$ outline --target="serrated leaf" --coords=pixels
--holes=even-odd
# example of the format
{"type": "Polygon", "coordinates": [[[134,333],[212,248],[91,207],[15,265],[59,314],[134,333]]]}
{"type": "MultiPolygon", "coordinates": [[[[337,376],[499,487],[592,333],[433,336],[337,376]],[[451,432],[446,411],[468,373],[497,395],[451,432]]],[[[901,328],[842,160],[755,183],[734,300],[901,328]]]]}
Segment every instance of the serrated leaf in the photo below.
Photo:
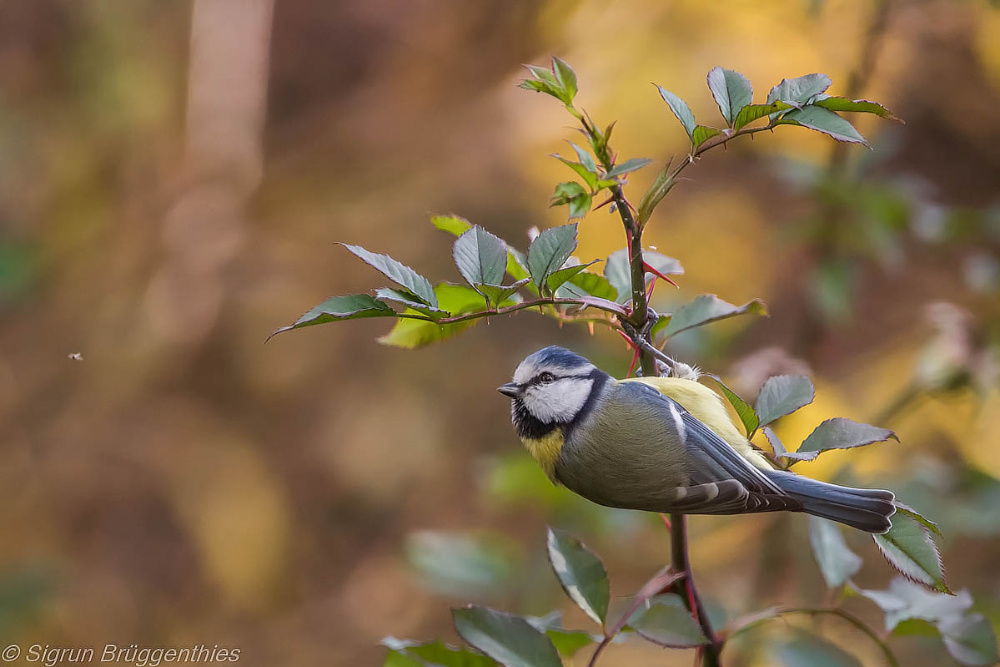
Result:
{"type": "Polygon", "coordinates": [[[596,173],[596,164],[594,172],[590,171],[584,164],[573,162],[556,154],[551,155],[569,167],[580,176],[592,191],[597,189],[598,181],[598,176],[596,173]]]}
{"type": "Polygon", "coordinates": [[[713,322],[748,313],[762,315],[767,315],[766,307],[761,300],[754,300],[739,307],[719,299],[716,295],[706,294],[697,297],[693,300],[677,309],[670,317],[669,322],[663,330],[663,336],[668,338],[686,330],[713,322]]]}
{"type": "Polygon", "coordinates": [[[887,533],[873,535],[874,541],[890,565],[908,579],[944,593],[950,593],[944,578],[944,572],[939,551],[929,532],[921,523],[904,514],[896,513],[891,520],[892,525],[887,533]]]}
{"type": "Polygon", "coordinates": [[[578,86],[576,74],[569,64],[554,55],[553,60],[553,69],[556,79],[565,92],[566,96],[564,101],[568,105],[572,103],[578,91],[578,86]]]}
{"type": "Polygon", "coordinates": [[[653,161],[647,158],[633,158],[616,165],[607,173],[607,178],[616,178],[644,167],[653,161]]]}
{"type": "Polygon", "coordinates": [[[833,83],[826,74],[814,73],[791,79],[784,79],[770,90],[767,99],[767,103],[771,104],[777,101],[782,101],[796,107],[801,107],[812,97],[823,93],[833,83]]]}
{"type": "Polygon", "coordinates": [[[752,86],[745,76],[738,72],[717,67],[709,72],[707,78],[708,85],[719,108],[727,123],[732,126],[734,120],[742,109],[752,102],[752,86]]]}
{"type": "Polygon", "coordinates": [[[867,141],[857,131],[850,122],[833,112],[823,108],[811,105],[787,113],[773,123],[776,125],[783,124],[797,125],[826,134],[838,141],[850,143],[857,143],[868,146],[867,141]]]}
{"type": "Polygon", "coordinates": [[[560,289],[572,296],[583,296],[587,295],[608,300],[614,302],[617,298],[617,290],[604,276],[585,271],[571,277],[560,289]]]}
{"type": "Polygon", "coordinates": [[[698,125],[692,133],[691,137],[694,148],[698,148],[709,139],[722,133],[721,131],[715,128],[701,125],[698,125]]]}
{"type": "Polygon", "coordinates": [[[938,626],[947,650],[954,659],[963,665],[978,666],[993,665],[1000,661],[1000,656],[997,651],[997,639],[991,624],[982,614],[969,614],[963,617],[942,622],[938,626]]]}
{"type": "Polygon", "coordinates": [[[685,608],[661,603],[654,603],[638,616],[633,616],[628,623],[639,635],[648,640],[662,646],[674,648],[691,648],[707,644],[708,640],[689,612],[685,608]]]}
{"type": "Polygon", "coordinates": [[[557,89],[561,87],[561,85],[552,71],[543,67],[532,65],[527,65],[525,66],[536,79],[547,84],[553,88],[557,89]]]}
{"type": "Polygon", "coordinates": [[[588,267],[596,263],[598,259],[585,264],[581,264],[565,267],[550,274],[546,279],[546,283],[550,291],[553,293],[566,282],[582,272],[588,267]]]}
{"type": "Polygon", "coordinates": [[[459,237],[474,226],[466,219],[459,216],[451,215],[446,216],[442,215],[431,216],[431,223],[438,229],[459,237]]]}
{"type": "Polygon", "coordinates": [[[747,125],[759,119],[780,111],[792,109],[792,106],[782,101],[776,101],[769,104],[752,104],[748,105],[741,110],[735,119],[733,125],[733,129],[738,131],[747,125]]]}
{"type": "Polygon", "coordinates": [[[572,142],[568,142],[578,157],[580,163],[590,171],[596,174],[597,170],[597,166],[593,157],[585,150],[572,142]]]}
{"type": "Polygon", "coordinates": [[[812,105],[821,107],[834,112],[851,112],[870,113],[886,119],[903,122],[892,113],[892,112],[882,105],[872,101],[862,99],[854,100],[842,97],[820,95],[812,103],[812,105]]]}
{"type": "Polygon", "coordinates": [[[417,273],[413,269],[386,255],[371,252],[362,247],[348,244],[342,244],[347,250],[400,286],[405,288],[421,299],[424,303],[435,308],[439,306],[433,288],[427,279],[417,273]]]}
{"type": "Polygon", "coordinates": [[[714,375],[710,375],[716,382],[719,386],[723,394],[735,410],[743,425],[748,439],[752,438],[759,425],[759,420],[753,408],[723,382],[720,377],[714,375]]]}
{"type": "Polygon", "coordinates": [[[453,248],[453,258],[461,274],[469,284],[474,286],[478,284],[500,286],[506,273],[507,255],[506,243],[477,225],[457,238],[453,248]]]}
{"type": "MultiPolygon", "coordinates": [[[[473,320],[457,323],[442,324],[412,319],[400,319],[389,333],[379,338],[377,342],[392,346],[413,349],[450,338],[463,330],[475,325],[479,320],[473,320]]],[[[439,307],[450,312],[454,316],[486,310],[485,298],[471,287],[446,283],[441,283],[434,288],[439,303],[439,307]]],[[[503,302],[497,305],[514,305],[503,302]]]]}
{"type": "Polygon", "coordinates": [[[289,330],[343,320],[373,317],[396,317],[395,311],[385,303],[367,294],[354,294],[332,297],[311,309],[296,320],[293,324],[278,329],[271,334],[268,339],[289,330]]]}
{"type": "Polygon", "coordinates": [[[603,625],[606,619],[610,597],[610,587],[605,569],[600,559],[577,539],[563,532],[549,528],[547,542],[549,560],[566,594],[589,616],[597,623],[603,625]]]}
{"type": "Polygon", "coordinates": [[[406,661],[390,662],[388,656],[384,667],[408,667],[415,665],[422,667],[495,667],[496,663],[488,657],[464,648],[456,648],[439,641],[422,643],[402,640],[391,637],[385,637],[380,643],[391,651],[390,655],[395,654],[406,661]]]}
{"type": "Polygon", "coordinates": [[[811,381],[807,376],[785,375],[769,377],[763,385],[759,393],[756,404],[756,412],[760,419],[761,425],[766,425],[781,417],[789,414],[812,402],[816,393],[811,381]]]}
{"type": "Polygon", "coordinates": [[[453,618],[458,634],[469,644],[506,667],[563,667],[558,653],[551,640],[522,617],[482,607],[470,605],[466,607],[452,610],[453,618]]]}
{"type": "Polygon", "coordinates": [[[779,644],[772,650],[772,654],[775,659],[775,664],[784,667],[802,667],[807,665],[811,667],[863,667],[862,663],[855,657],[832,643],[813,635],[800,632],[792,639],[779,644]]]}
{"type": "Polygon", "coordinates": [[[887,632],[893,632],[899,623],[911,619],[918,619],[937,624],[943,621],[949,621],[962,618],[967,614],[973,603],[972,597],[967,591],[963,590],[954,595],[928,590],[924,587],[901,577],[895,577],[886,590],[867,590],[861,589],[856,592],[875,603],[885,612],[885,627],[887,632]]]}
{"type": "Polygon", "coordinates": [[[565,225],[547,229],[541,232],[530,245],[527,257],[528,269],[533,283],[541,289],[545,285],[548,276],[561,268],[577,246],[577,223],[565,225]]]}
{"type": "Polygon", "coordinates": [[[771,427],[765,426],[762,430],[776,458],[784,457],[787,452],[783,444],[771,427]]]}
{"type": "Polygon", "coordinates": [[[592,202],[592,197],[588,192],[574,198],[568,202],[569,206],[568,211],[568,218],[571,219],[583,218],[590,210],[592,202]]]}
{"type": "Polygon", "coordinates": [[[526,278],[530,278],[527,268],[527,260],[525,254],[513,248],[508,245],[507,273],[516,281],[520,281],[526,278]]]}
{"type": "Polygon", "coordinates": [[[657,86],[662,99],[667,103],[673,113],[683,126],[689,137],[692,137],[697,124],[694,117],[687,104],[681,98],[660,86],[657,86]]]}
{"type": "Polygon", "coordinates": [[[907,515],[922,524],[932,532],[940,537],[944,537],[938,525],[933,521],[924,516],[911,507],[897,500],[893,501],[897,511],[907,515]]]}
{"type": "Polygon", "coordinates": [[[809,515],[810,531],[810,543],[823,577],[829,588],[838,588],[860,570],[863,561],[859,556],[849,549],[844,539],[843,534],[839,526],[830,521],[809,515]]]}
{"type": "Polygon", "coordinates": [[[490,304],[496,305],[508,300],[513,296],[518,289],[525,286],[530,282],[530,278],[525,278],[508,286],[474,285],[475,289],[485,296],[488,300],[490,304]]]}
{"type": "Polygon", "coordinates": [[[889,439],[898,439],[894,432],[888,429],[881,428],[843,418],[833,418],[824,421],[806,438],[795,453],[786,453],[785,457],[800,460],[811,460],[824,451],[832,449],[847,449],[885,441],[889,439]]]}
{"type": "Polygon", "coordinates": [[[447,317],[452,313],[426,305],[417,297],[406,289],[387,288],[379,288],[376,292],[376,296],[380,299],[391,301],[402,304],[411,309],[421,313],[433,319],[438,319],[447,317]]]}

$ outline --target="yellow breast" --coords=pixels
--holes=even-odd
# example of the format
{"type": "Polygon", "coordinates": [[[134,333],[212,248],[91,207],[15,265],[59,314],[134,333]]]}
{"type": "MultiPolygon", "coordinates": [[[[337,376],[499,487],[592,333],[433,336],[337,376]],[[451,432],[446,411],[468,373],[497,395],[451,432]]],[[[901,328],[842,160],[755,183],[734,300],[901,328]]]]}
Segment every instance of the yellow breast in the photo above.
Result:
{"type": "Polygon", "coordinates": [[[543,469],[552,481],[556,483],[555,474],[555,465],[564,443],[564,435],[562,427],[558,427],[540,438],[524,438],[522,441],[527,450],[543,469]]]}

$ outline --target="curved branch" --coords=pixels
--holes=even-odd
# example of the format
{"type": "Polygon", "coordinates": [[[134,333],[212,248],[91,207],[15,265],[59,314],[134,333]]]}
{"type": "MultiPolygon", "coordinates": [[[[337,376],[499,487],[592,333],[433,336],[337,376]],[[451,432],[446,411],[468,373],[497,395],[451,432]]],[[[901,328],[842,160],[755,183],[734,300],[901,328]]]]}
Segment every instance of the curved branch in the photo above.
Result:
{"type": "Polygon", "coordinates": [[[617,315],[624,315],[626,311],[615,303],[616,309],[603,305],[601,301],[563,298],[544,298],[519,303],[495,310],[477,311],[472,313],[435,319],[426,316],[403,313],[397,313],[396,317],[402,319],[411,319],[429,322],[442,325],[458,323],[491,316],[507,314],[536,306],[555,305],[570,305],[593,308],[617,315]]]}

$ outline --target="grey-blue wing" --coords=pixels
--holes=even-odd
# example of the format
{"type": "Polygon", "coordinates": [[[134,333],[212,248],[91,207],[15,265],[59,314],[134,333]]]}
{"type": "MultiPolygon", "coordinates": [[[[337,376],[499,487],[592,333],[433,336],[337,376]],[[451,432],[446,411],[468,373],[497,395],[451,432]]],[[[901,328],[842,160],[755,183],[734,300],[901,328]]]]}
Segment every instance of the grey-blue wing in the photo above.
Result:
{"type": "Polygon", "coordinates": [[[686,411],[682,406],[648,386],[638,383],[614,384],[604,392],[598,408],[567,434],[567,440],[556,467],[557,478],[569,488],[596,502],[612,506],[656,511],[713,514],[727,514],[801,508],[800,503],[789,496],[720,437],[686,411]]]}

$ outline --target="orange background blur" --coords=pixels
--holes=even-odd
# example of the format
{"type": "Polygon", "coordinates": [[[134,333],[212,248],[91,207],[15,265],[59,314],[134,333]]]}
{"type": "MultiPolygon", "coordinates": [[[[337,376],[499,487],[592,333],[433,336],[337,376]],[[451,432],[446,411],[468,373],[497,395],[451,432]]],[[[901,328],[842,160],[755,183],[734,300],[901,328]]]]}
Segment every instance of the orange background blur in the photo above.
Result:
{"type": "MultiPolygon", "coordinates": [[[[800,465],[802,474],[896,488],[903,499],[940,521],[950,586],[970,589],[984,614],[1000,619],[1000,393],[995,371],[1000,318],[1000,11],[979,0],[890,0],[884,25],[871,30],[879,2],[742,1],[350,2],[243,0],[6,0],[0,14],[0,641],[65,646],[217,644],[239,648],[248,665],[380,665],[382,636],[454,639],[448,608],[468,600],[535,615],[565,607],[567,624],[585,627],[584,616],[569,609],[543,557],[546,523],[572,530],[605,558],[616,597],[631,593],[668,558],[668,539],[655,518],[602,510],[552,488],[516,442],[505,401],[495,391],[525,354],[546,344],[565,344],[621,375],[630,358],[617,336],[566,327],[528,312],[482,324],[452,340],[417,352],[380,346],[385,319],[340,323],[264,338],[330,295],[369,291],[385,281],[333,242],[343,241],[390,254],[434,280],[459,281],[447,237],[427,222],[431,213],[457,213],[524,248],[527,229],[564,223],[566,210],[546,208],[553,185],[573,174],[546,154],[568,151],[572,120],[555,100],[518,89],[522,63],[546,64],[553,53],[572,63],[580,79],[578,104],[602,124],[618,119],[612,143],[623,157],[683,156],[688,140],[650,81],[683,96],[701,122],[719,123],[704,77],[716,65],[741,70],[754,84],[756,102],[780,79],[820,71],[833,77],[832,95],[849,92],[884,103],[907,124],[855,117],[873,152],[792,127],[708,153],[659,207],[646,242],[684,263],[679,292],[660,286],[653,304],[661,313],[706,291],[738,304],[760,296],[772,317],[736,319],[677,337],[668,351],[728,379],[746,398],[773,372],[810,372],[818,400],[781,423],[778,432],[792,449],[825,417],[842,416],[894,428],[901,440],[800,465]]],[[[820,605],[827,594],[809,549],[805,517],[692,518],[692,559],[704,597],[731,615],[775,604],[820,605]]],[[[624,245],[620,222],[603,208],[581,221],[580,259],[597,259],[624,245]]],[[[611,647],[601,665],[689,664],[691,656],[637,643],[611,647]]],[[[918,637],[892,640],[904,665],[948,664],[940,642],[918,637]]],[[[847,540],[866,560],[858,582],[883,589],[893,574],[862,534],[847,540]]],[[[873,648],[833,622],[822,632],[874,665],[873,648]]],[[[633,201],[656,174],[652,166],[629,178],[633,201]]],[[[848,606],[878,627],[882,618],[870,603],[854,600],[848,606]]]]}

